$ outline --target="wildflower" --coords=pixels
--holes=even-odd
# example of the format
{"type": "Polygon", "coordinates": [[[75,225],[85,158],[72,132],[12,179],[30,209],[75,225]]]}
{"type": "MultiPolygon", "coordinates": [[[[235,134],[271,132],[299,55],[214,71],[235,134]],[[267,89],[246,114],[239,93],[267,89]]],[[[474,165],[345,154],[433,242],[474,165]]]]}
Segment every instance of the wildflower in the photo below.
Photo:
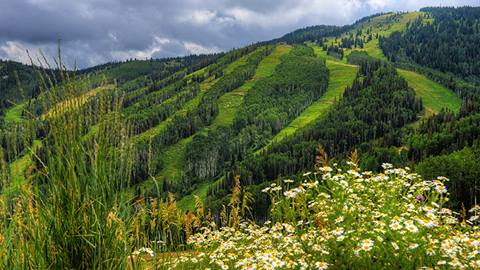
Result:
{"type": "Polygon", "coordinates": [[[312,246],[312,249],[316,251],[321,251],[322,249],[322,247],[318,244],[316,244],[312,246]]]}
{"type": "Polygon", "coordinates": [[[398,230],[402,229],[402,225],[399,222],[395,221],[390,224],[390,228],[395,231],[398,230]]]}
{"type": "Polygon", "coordinates": [[[132,255],[137,256],[141,254],[144,254],[145,253],[152,257],[154,257],[155,254],[154,253],[152,249],[143,247],[133,252],[132,255]]]}
{"type": "Polygon", "coordinates": [[[383,163],[382,166],[382,168],[386,169],[384,170],[391,169],[393,168],[393,165],[389,163],[383,163]]]}
{"type": "Polygon", "coordinates": [[[467,212],[472,213],[480,211],[480,205],[476,205],[474,206],[467,212]]]}
{"type": "Polygon", "coordinates": [[[423,226],[427,228],[431,228],[435,226],[435,224],[433,220],[429,219],[418,219],[418,223],[423,226]]]}
{"type": "Polygon", "coordinates": [[[273,192],[280,191],[282,190],[282,187],[280,186],[275,186],[271,188],[272,193],[273,192]]]}
{"type": "Polygon", "coordinates": [[[480,268],[480,260],[474,260],[476,261],[472,261],[470,264],[470,265],[473,269],[477,269],[480,268]]]}
{"type": "Polygon", "coordinates": [[[296,197],[297,195],[297,193],[292,190],[288,190],[290,191],[285,191],[284,194],[285,197],[292,199],[296,197]]]}
{"type": "Polygon", "coordinates": [[[319,183],[318,181],[313,181],[315,182],[308,182],[303,184],[301,184],[305,187],[309,189],[311,189],[317,187],[319,183]]]}
{"type": "Polygon", "coordinates": [[[460,267],[462,265],[460,261],[456,258],[453,258],[449,263],[450,266],[455,267],[460,267]]]}
{"type": "Polygon", "coordinates": [[[471,251],[468,255],[468,258],[474,258],[478,253],[478,251],[476,250],[471,251]]]}
{"type": "Polygon", "coordinates": [[[417,195],[416,197],[417,201],[421,201],[421,202],[425,201],[425,198],[421,195],[417,195]]]}
{"type": "Polygon", "coordinates": [[[412,224],[408,224],[406,227],[406,228],[409,232],[414,233],[418,232],[418,228],[414,225],[412,224]]]}
{"type": "Polygon", "coordinates": [[[361,242],[361,246],[360,248],[364,251],[370,251],[372,248],[374,244],[374,242],[373,241],[369,239],[366,239],[361,242]]]}
{"type": "Polygon", "coordinates": [[[290,179],[286,179],[282,181],[284,181],[284,183],[292,183],[295,181],[290,179]]]}
{"type": "Polygon", "coordinates": [[[323,166],[325,167],[321,167],[320,170],[320,171],[325,172],[331,172],[334,170],[332,168],[328,166],[323,166]]]}
{"type": "Polygon", "coordinates": [[[446,187],[442,184],[443,185],[437,185],[435,188],[435,189],[438,193],[442,193],[442,194],[447,192],[447,191],[446,187]]]}
{"type": "Polygon", "coordinates": [[[343,228],[341,227],[340,227],[336,228],[336,229],[332,231],[332,234],[338,236],[343,234],[344,232],[343,228]]]}
{"type": "Polygon", "coordinates": [[[478,220],[479,218],[479,216],[475,215],[473,217],[472,215],[469,219],[470,222],[473,222],[478,220]]]}
{"type": "Polygon", "coordinates": [[[340,223],[344,221],[344,217],[342,216],[340,216],[335,219],[335,224],[336,224],[340,223]]]}
{"type": "Polygon", "coordinates": [[[450,216],[448,217],[447,217],[445,222],[448,224],[453,225],[451,224],[455,224],[459,221],[455,218],[450,216]]]}
{"type": "Polygon", "coordinates": [[[440,176],[438,176],[437,179],[438,180],[443,182],[448,181],[450,180],[446,177],[440,176]]]}
{"type": "Polygon", "coordinates": [[[315,265],[316,269],[321,270],[327,269],[328,267],[328,263],[324,262],[316,262],[315,265]]]}

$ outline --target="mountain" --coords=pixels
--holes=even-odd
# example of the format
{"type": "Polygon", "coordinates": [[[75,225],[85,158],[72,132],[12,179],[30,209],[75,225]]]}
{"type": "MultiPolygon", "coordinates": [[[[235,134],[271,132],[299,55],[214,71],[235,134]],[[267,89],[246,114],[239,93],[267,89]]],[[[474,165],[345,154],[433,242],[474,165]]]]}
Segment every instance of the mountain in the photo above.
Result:
{"type": "Polygon", "coordinates": [[[36,83],[35,74],[35,70],[30,66],[25,65],[12,61],[6,61],[0,60],[0,88],[1,112],[3,112],[5,108],[12,106],[12,104],[24,99],[31,98],[34,93],[36,83]]]}
{"type": "MultiPolygon", "coordinates": [[[[0,165],[5,178],[0,185],[0,191],[6,196],[16,196],[30,186],[39,188],[41,194],[50,194],[52,184],[79,178],[75,191],[48,195],[57,200],[86,200],[81,193],[96,194],[110,203],[113,198],[123,198],[120,204],[109,205],[128,213],[126,202],[153,207],[176,207],[191,214],[203,204],[211,211],[210,221],[227,214],[225,206],[239,206],[240,197],[230,192],[242,190],[242,205],[249,201],[249,207],[242,209],[242,215],[249,212],[254,220],[262,221],[270,217],[271,196],[264,192],[284,180],[301,183],[305,172],[318,172],[325,165],[345,168],[354,160],[356,170],[382,172],[386,162],[398,167],[407,166],[427,178],[446,176],[450,199],[445,205],[454,209],[471,208],[479,194],[476,181],[480,176],[480,91],[480,8],[464,7],[460,8],[426,8],[417,12],[376,14],[346,26],[311,26],[287,34],[280,38],[217,54],[142,61],[136,60],[107,64],[75,72],[68,72],[58,68],[37,78],[32,67],[10,62],[0,62],[0,81],[2,105],[5,109],[0,137],[5,164],[0,165]],[[25,94],[18,93],[15,71],[23,87],[25,94]]],[[[182,225],[172,223],[160,228],[166,232],[174,229],[179,236],[160,236],[171,245],[183,243],[182,225]]],[[[145,229],[145,239],[158,238],[155,230],[145,229]]],[[[74,265],[82,261],[72,261],[65,264],[74,265]]],[[[143,223],[135,229],[149,227],[143,223]]],[[[111,222],[116,219],[107,211],[111,222]]]]}

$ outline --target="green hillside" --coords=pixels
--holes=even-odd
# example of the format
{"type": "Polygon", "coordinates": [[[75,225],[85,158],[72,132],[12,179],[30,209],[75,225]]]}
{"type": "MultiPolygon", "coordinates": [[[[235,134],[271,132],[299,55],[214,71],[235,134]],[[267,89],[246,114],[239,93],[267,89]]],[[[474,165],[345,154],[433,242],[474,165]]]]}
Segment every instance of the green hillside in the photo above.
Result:
{"type": "Polygon", "coordinates": [[[347,56],[353,51],[362,51],[366,52],[371,56],[379,59],[386,60],[385,56],[379,46],[379,36],[386,37],[397,31],[404,31],[409,23],[413,22],[425,13],[420,12],[411,12],[407,13],[389,13],[371,18],[354,26],[351,30],[344,34],[333,38],[326,38],[323,44],[328,44],[328,46],[338,46],[342,47],[342,38],[346,41],[358,40],[362,40],[362,45],[356,45],[352,48],[342,48],[344,57],[344,62],[346,62],[347,56]]]}
{"type": "MultiPolygon", "coordinates": [[[[186,146],[192,141],[193,135],[187,137],[168,147],[162,153],[162,158],[163,168],[155,178],[165,181],[173,182],[178,181],[183,177],[183,169],[185,165],[186,146]]],[[[210,128],[212,128],[219,124],[227,118],[233,118],[236,108],[230,103],[232,99],[225,96],[241,91],[245,92],[248,91],[248,85],[254,84],[254,80],[258,79],[256,74],[252,79],[247,81],[241,86],[221,96],[218,100],[219,111],[218,115],[215,119],[210,128]]],[[[201,93],[184,105],[182,109],[176,112],[172,117],[182,114],[187,114],[188,112],[197,108],[202,100],[203,94],[220,80],[211,78],[201,83],[200,88],[201,93]]],[[[253,53],[244,56],[228,65],[223,72],[223,74],[230,74],[234,73],[236,69],[248,64],[248,60],[253,53]]],[[[160,134],[170,120],[169,118],[159,125],[139,135],[136,139],[139,140],[160,134]]],[[[269,57],[278,57],[286,50],[280,46],[274,51],[274,55],[270,55],[261,61],[257,70],[264,70],[269,68],[262,63],[269,57]]],[[[147,181],[141,184],[145,190],[152,190],[153,186],[152,181],[147,181]]],[[[205,132],[205,130],[199,130],[198,132],[205,132]]],[[[187,76],[194,76],[194,74],[187,76]]]]}
{"type": "MultiPolygon", "coordinates": [[[[261,61],[256,70],[253,78],[240,87],[230,92],[225,94],[219,98],[219,114],[215,119],[211,127],[213,129],[221,125],[228,125],[232,123],[237,111],[241,108],[243,98],[246,94],[254,85],[257,80],[271,76],[274,72],[275,68],[280,62],[280,58],[291,50],[291,47],[286,45],[278,45],[271,54],[261,61]]],[[[210,186],[209,182],[201,185],[194,191],[180,200],[178,205],[180,209],[194,209],[194,204],[193,195],[197,196],[205,201],[207,191],[210,186]]],[[[176,163],[172,166],[166,165],[167,168],[171,168],[179,172],[185,164],[182,161],[182,155],[177,155],[176,163]]],[[[185,154],[185,148],[178,152],[185,154]]]]}
{"type": "Polygon", "coordinates": [[[280,63],[280,57],[290,51],[290,46],[284,45],[278,45],[272,53],[267,57],[261,61],[256,70],[253,78],[240,87],[220,97],[218,102],[219,104],[219,115],[215,119],[213,125],[226,125],[231,124],[235,116],[243,101],[243,98],[247,92],[251,89],[257,80],[267,77],[272,75],[276,66],[280,63]]]}
{"type": "Polygon", "coordinates": [[[334,103],[340,99],[346,87],[350,85],[353,81],[357,70],[356,66],[340,63],[327,59],[326,64],[330,72],[330,76],[329,85],[326,92],[322,97],[307,108],[285,128],[275,135],[270,144],[280,141],[286,137],[291,135],[301,128],[306,126],[315,120],[325,115],[333,105],[334,103]]]}
{"type": "MultiPolygon", "coordinates": [[[[355,51],[366,52],[369,56],[384,61],[388,61],[380,47],[380,41],[397,32],[404,32],[414,21],[421,20],[425,25],[435,21],[423,11],[406,13],[387,13],[361,20],[352,26],[318,31],[312,28],[286,35],[288,41],[297,39],[295,35],[307,36],[304,31],[311,31],[310,40],[304,39],[317,57],[324,60],[328,71],[328,88],[315,100],[308,98],[294,107],[284,100],[286,111],[279,111],[264,94],[262,85],[265,78],[269,78],[281,71],[276,68],[284,61],[287,65],[291,58],[284,58],[290,54],[295,55],[291,48],[299,45],[282,43],[281,39],[262,56],[265,45],[236,50],[224,55],[166,59],[161,61],[129,61],[118,64],[108,64],[80,72],[90,76],[90,81],[80,93],[54,102],[48,109],[42,111],[43,118],[48,118],[60,112],[64,113],[87,106],[103,93],[104,86],[98,87],[101,80],[111,92],[125,95],[123,107],[121,111],[126,123],[132,126],[131,142],[138,147],[138,157],[144,161],[134,165],[134,186],[130,191],[143,192],[152,192],[156,190],[154,180],[162,186],[161,190],[176,193],[178,199],[187,196],[182,205],[192,209],[192,194],[199,194],[204,201],[208,195],[216,199],[213,190],[224,184],[233,165],[226,160],[217,160],[212,175],[194,181],[194,188],[185,193],[178,190],[186,178],[197,178],[197,173],[188,172],[194,159],[201,163],[209,156],[191,158],[199,139],[214,140],[221,137],[230,142],[221,147],[243,147],[228,154],[236,156],[237,167],[251,153],[261,153],[291,137],[295,138],[296,132],[309,129],[331,112],[343,97],[345,89],[352,86],[359,67],[346,63],[349,55],[355,51]],[[341,58],[330,50],[337,47],[343,53],[341,58]],[[115,81],[116,89],[106,83],[115,81]],[[262,102],[265,106],[264,111],[260,110],[262,102]],[[177,128],[180,123],[185,124],[183,128],[177,128]],[[248,115],[252,109],[256,114],[248,115]]],[[[417,71],[398,68],[399,73],[422,101],[424,109],[423,120],[440,113],[443,108],[458,113],[463,102],[454,92],[417,71]]],[[[83,142],[97,140],[114,115],[94,120],[83,137],[83,142]]],[[[11,108],[5,113],[5,123],[21,124],[21,114],[26,105],[22,103],[11,108]]],[[[16,163],[23,164],[27,156],[12,157],[16,175],[21,175],[26,166],[15,166],[16,163]]],[[[286,78],[277,77],[278,83],[296,87],[294,81],[281,82],[286,78]]],[[[38,110],[39,103],[34,102],[31,108],[38,110]]]]}
{"type": "Polygon", "coordinates": [[[26,104],[24,103],[20,103],[8,109],[5,113],[4,118],[5,123],[20,122],[22,121],[22,113],[24,109],[26,104]]]}
{"type": "Polygon", "coordinates": [[[426,115],[429,116],[438,113],[443,109],[448,109],[454,112],[459,112],[461,105],[461,100],[453,91],[448,89],[441,85],[430,80],[424,76],[420,74],[410,71],[406,70],[398,69],[399,74],[408,82],[409,86],[413,88],[416,92],[419,97],[421,97],[426,111],[426,115]]]}

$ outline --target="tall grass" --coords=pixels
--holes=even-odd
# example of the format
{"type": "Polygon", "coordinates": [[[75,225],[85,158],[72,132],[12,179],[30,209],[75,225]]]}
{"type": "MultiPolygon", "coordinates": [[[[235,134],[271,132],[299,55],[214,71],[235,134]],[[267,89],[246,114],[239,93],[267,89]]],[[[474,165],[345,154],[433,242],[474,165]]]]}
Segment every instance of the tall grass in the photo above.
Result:
{"type": "MultiPolygon", "coordinates": [[[[195,198],[195,210],[185,213],[177,208],[174,194],[157,194],[156,198],[138,194],[133,200],[126,191],[130,186],[136,154],[135,144],[130,139],[132,133],[121,115],[122,97],[118,95],[119,91],[101,91],[85,98],[77,98],[90,90],[88,81],[76,77],[74,72],[67,72],[59,57],[56,61],[57,76],[39,68],[39,79],[42,92],[38,98],[30,102],[23,114],[32,138],[42,142],[38,148],[30,147],[31,163],[20,174],[24,176],[12,192],[12,176],[7,162],[0,158],[0,269],[138,269],[143,261],[143,253],[152,256],[154,252],[183,251],[187,249],[187,239],[204,227],[213,223],[214,218],[211,212],[207,211],[199,198],[195,198]],[[99,131],[85,139],[91,125],[95,125],[99,131]]],[[[241,217],[251,210],[247,206],[251,199],[250,194],[241,192],[240,183],[238,178],[229,205],[222,213],[221,223],[235,227],[242,221],[241,217]]],[[[4,157],[3,150],[0,148],[0,157],[4,157]]],[[[50,67],[45,59],[44,65],[50,67]]]]}
{"type": "MultiPolygon", "coordinates": [[[[30,181],[23,184],[19,193],[10,195],[2,192],[0,199],[0,269],[126,269],[127,259],[133,248],[128,238],[132,220],[131,208],[128,200],[124,199],[119,191],[128,186],[131,174],[133,148],[126,142],[130,131],[121,124],[119,114],[103,126],[103,132],[86,145],[81,138],[85,132],[86,125],[99,115],[118,111],[121,106],[121,97],[104,94],[96,96],[96,101],[56,114],[37,126],[39,133],[43,133],[43,147],[33,155],[33,169],[28,172],[30,181]]],[[[54,93],[62,93],[62,99],[73,98],[79,92],[77,81],[66,73],[62,64],[56,64],[63,80],[56,82],[47,74],[42,74],[42,89],[50,98],[44,104],[46,108],[55,100],[54,93]]],[[[3,172],[1,182],[8,183],[11,179],[3,172]]],[[[41,121],[38,119],[30,119],[29,121],[41,121]]]]}

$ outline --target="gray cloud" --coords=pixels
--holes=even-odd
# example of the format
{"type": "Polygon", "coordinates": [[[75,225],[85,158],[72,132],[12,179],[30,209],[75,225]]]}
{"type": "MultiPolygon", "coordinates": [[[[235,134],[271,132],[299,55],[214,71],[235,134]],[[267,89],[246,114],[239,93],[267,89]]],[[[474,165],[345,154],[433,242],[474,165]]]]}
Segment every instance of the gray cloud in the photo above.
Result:
{"type": "Polygon", "coordinates": [[[245,0],[93,0],[74,1],[54,0],[0,0],[0,58],[28,62],[25,49],[35,52],[40,49],[50,56],[55,54],[58,39],[62,40],[63,53],[68,65],[72,66],[75,61],[80,67],[87,67],[108,61],[121,60],[132,58],[155,58],[220,51],[242,46],[257,41],[272,39],[301,27],[318,24],[348,24],[363,16],[382,11],[402,11],[415,10],[424,6],[455,5],[479,5],[479,0],[408,0],[404,1],[390,0],[245,0]]]}

